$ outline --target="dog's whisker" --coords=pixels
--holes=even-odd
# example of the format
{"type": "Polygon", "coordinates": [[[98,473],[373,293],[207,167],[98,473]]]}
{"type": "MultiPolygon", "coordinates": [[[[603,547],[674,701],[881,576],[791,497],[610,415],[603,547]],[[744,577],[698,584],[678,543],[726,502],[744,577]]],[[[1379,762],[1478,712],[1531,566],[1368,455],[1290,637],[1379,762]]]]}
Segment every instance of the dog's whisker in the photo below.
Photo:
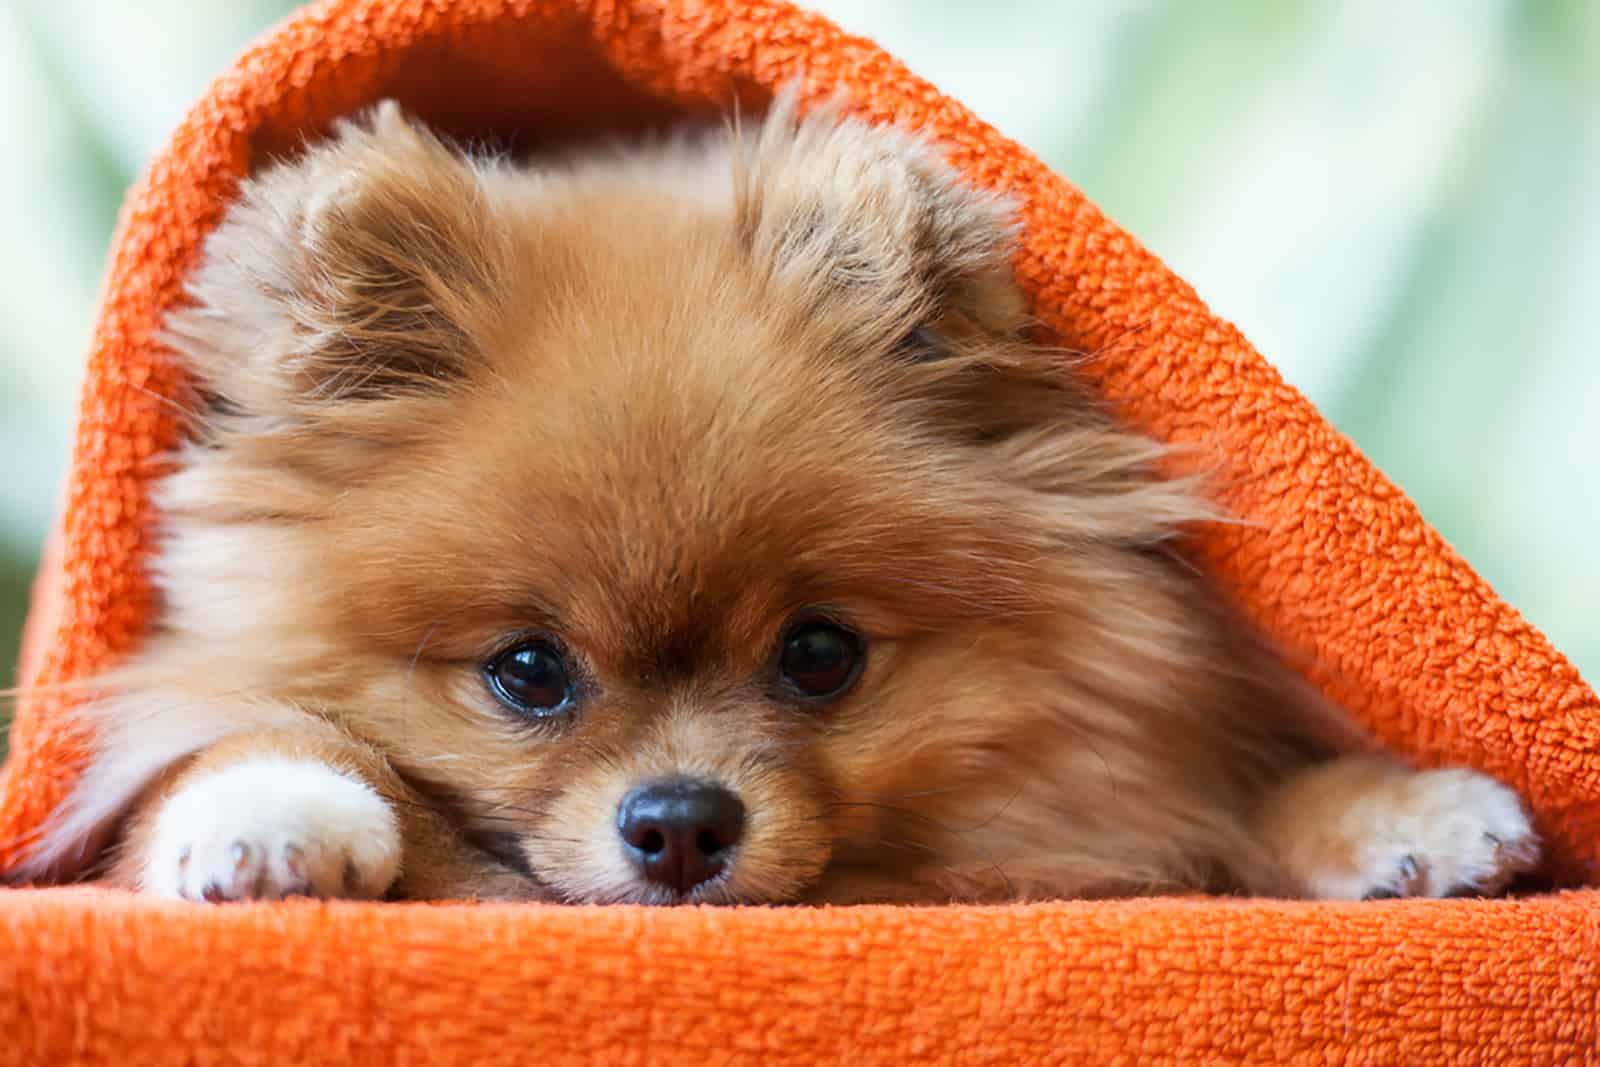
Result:
{"type": "Polygon", "coordinates": [[[413,674],[418,662],[427,646],[441,625],[441,621],[435,621],[428,628],[419,641],[408,663],[406,674],[408,681],[413,674]]]}

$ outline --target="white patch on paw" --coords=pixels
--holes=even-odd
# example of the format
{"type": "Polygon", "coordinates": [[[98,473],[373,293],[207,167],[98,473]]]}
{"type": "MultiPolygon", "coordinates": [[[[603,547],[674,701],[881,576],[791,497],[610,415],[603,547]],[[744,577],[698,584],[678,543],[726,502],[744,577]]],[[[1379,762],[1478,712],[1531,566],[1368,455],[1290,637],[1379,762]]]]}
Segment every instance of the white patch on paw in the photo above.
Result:
{"type": "Polygon", "coordinates": [[[1288,785],[1273,802],[1275,809],[1263,820],[1265,837],[1289,872],[1310,896],[1322,899],[1360,899],[1491,895],[1504,889],[1514,877],[1535,867],[1539,858],[1539,842],[1517,795],[1496,781],[1475,771],[1456,769],[1415,772],[1380,761],[1349,759],[1314,769],[1288,785]]]}
{"type": "Polygon", "coordinates": [[[368,786],[317,761],[266,757],[229,766],[184,785],[162,805],[142,873],[142,888],[149,893],[198,901],[269,900],[294,895],[322,897],[375,898],[386,892],[398,873],[401,848],[397,819],[387,803],[368,786]]]}

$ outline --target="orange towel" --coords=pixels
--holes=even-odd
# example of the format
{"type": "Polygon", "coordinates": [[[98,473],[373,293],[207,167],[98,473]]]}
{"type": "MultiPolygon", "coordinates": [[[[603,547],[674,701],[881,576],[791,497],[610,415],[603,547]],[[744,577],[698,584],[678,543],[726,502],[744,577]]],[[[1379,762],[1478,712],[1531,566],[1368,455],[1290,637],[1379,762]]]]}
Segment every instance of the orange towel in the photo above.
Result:
{"type": "MultiPolygon", "coordinates": [[[[1571,1062],[1600,1052],[1600,893],[1565,893],[1514,902],[1401,902],[1349,905],[1186,900],[996,908],[678,910],[289,903],[211,908],[160,904],[93,889],[0,892],[0,1062],[19,1063],[612,1062],[869,1063],[1214,1060],[1571,1062]]],[[[151,335],[242,173],[361,105],[387,95],[458,135],[518,132],[541,141],[658,125],[673,115],[764,101],[776,86],[803,75],[813,102],[842,89],[858,115],[926,132],[975,183],[1008,191],[1021,202],[1026,234],[1017,267],[1042,322],[1068,347],[1099,354],[1087,371],[1133,424],[1204,450],[1226,505],[1249,522],[1208,530],[1199,551],[1255,619],[1385,743],[1424,763],[1470,763],[1509,781],[1526,795],[1550,844],[1549,874],[1566,885],[1594,883],[1600,852],[1600,705],[1572,668],[1425,525],[1413,507],[1183,283],[1055,174],[869,43],[782,3],[741,0],[331,0],[300,14],[246,53],[195,107],[127,200],[90,357],[58,559],[43,574],[24,676],[45,684],[79,677],[132,647],[153,605],[139,562],[148,545],[148,489],[178,431],[172,405],[183,385],[151,335]]],[[[73,781],[84,747],[61,718],[64,697],[37,688],[21,709],[0,794],[0,872],[15,864],[73,781]]]]}

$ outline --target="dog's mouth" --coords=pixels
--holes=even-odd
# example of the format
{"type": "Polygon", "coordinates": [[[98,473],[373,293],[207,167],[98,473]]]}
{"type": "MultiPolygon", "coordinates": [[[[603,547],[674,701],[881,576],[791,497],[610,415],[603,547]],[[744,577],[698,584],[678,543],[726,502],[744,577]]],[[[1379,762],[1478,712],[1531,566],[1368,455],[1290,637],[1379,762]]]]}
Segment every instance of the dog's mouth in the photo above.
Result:
{"type": "Polygon", "coordinates": [[[782,892],[767,892],[751,879],[734,878],[741,857],[732,854],[721,872],[686,889],[641,878],[602,892],[565,887],[538,869],[529,858],[528,839],[519,833],[497,831],[472,834],[469,842],[528,882],[527,899],[578,905],[625,904],[657,907],[698,906],[770,906],[783,907],[915,901],[905,884],[880,867],[846,861],[830,864],[806,878],[785,881],[782,892]]]}
{"type": "Polygon", "coordinates": [[[444,804],[445,793],[435,790],[430,794],[469,845],[526,884],[518,898],[575,904],[684,905],[782,905],[810,901],[831,860],[834,844],[831,826],[815,811],[757,792],[752,796],[712,778],[670,773],[617,788],[601,809],[611,814],[596,819],[595,791],[552,797],[512,826],[491,816],[474,817],[467,803],[444,804]]]}

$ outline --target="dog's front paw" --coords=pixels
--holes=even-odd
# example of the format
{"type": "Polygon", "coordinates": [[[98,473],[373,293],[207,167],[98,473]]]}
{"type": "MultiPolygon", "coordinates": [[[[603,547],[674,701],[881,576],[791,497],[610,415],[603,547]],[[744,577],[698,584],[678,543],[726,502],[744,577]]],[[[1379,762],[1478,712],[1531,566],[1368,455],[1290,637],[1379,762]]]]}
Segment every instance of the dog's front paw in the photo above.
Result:
{"type": "Polygon", "coordinates": [[[1325,899],[1368,899],[1491,895],[1505,889],[1512,879],[1536,866],[1540,853],[1538,839],[1517,794],[1482,773],[1461,769],[1416,772],[1378,761],[1350,759],[1312,770],[1284,789],[1265,819],[1266,837],[1289,874],[1309,896],[1325,899]]]}
{"type": "Polygon", "coordinates": [[[401,846],[397,818],[387,803],[366,784],[313,760],[266,757],[230,765],[185,783],[165,801],[156,819],[142,870],[142,887],[149,893],[198,901],[269,900],[297,895],[370,899],[383,896],[398,874],[401,846]]]}

